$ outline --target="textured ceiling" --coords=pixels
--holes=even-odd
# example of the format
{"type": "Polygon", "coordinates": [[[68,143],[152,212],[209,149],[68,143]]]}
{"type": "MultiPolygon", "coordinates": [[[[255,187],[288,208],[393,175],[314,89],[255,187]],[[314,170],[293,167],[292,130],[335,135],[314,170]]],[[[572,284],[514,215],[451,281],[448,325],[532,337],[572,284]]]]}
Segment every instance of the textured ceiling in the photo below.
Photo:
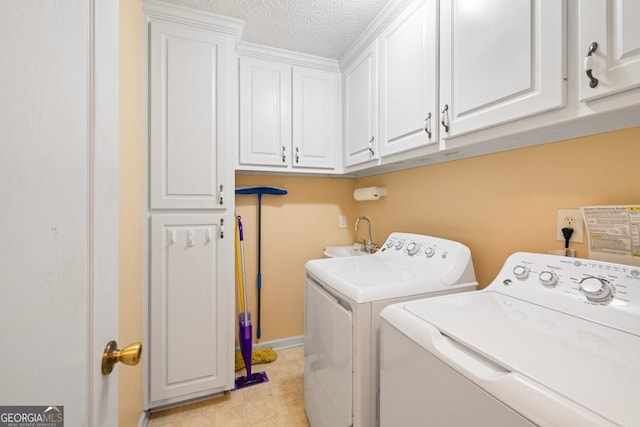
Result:
{"type": "Polygon", "coordinates": [[[328,58],[339,59],[389,0],[161,0],[165,2],[236,18],[246,21],[243,41],[315,55],[328,58]]]}

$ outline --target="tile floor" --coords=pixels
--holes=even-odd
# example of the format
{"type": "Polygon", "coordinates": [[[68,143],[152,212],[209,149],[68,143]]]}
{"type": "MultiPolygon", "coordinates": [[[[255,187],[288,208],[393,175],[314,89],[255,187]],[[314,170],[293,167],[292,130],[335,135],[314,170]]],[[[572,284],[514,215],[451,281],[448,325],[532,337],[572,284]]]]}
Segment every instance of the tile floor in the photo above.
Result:
{"type": "MultiPolygon", "coordinates": [[[[303,407],[303,379],[304,359],[303,346],[277,350],[278,356],[277,360],[271,363],[254,365],[253,372],[265,371],[270,381],[240,390],[229,392],[219,397],[152,414],[148,426],[153,427],[254,427],[309,427],[303,407]]],[[[244,375],[246,370],[236,371],[236,376],[244,375]]]]}

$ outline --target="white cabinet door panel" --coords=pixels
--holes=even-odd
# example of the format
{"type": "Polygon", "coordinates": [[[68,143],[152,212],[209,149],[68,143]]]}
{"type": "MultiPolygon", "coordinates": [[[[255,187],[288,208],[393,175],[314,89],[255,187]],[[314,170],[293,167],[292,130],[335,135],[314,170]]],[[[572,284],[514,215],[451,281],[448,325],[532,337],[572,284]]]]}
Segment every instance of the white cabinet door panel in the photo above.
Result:
{"type": "Polygon", "coordinates": [[[578,2],[579,14],[579,62],[583,63],[582,57],[586,57],[590,46],[593,42],[597,43],[597,48],[591,56],[592,75],[598,80],[597,86],[590,88],[590,80],[586,74],[584,67],[580,71],[580,100],[585,101],[616,93],[634,88],[640,87],[640,26],[637,22],[640,18],[640,3],[636,0],[592,0],[578,2]]]}
{"type": "Polygon", "coordinates": [[[378,158],[377,146],[378,140],[378,81],[377,48],[378,44],[376,39],[344,72],[344,115],[345,153],[345,166],[351,166],[378,158]]]}
{"type": "Polygon", "coordinates": [[[287,167],[290,163],[291,155],[291,65],[251,58],[240,58],[240,104],[241,108],[240,123],[240,164],[247,164],[277,166],[287,167]]]}
{"type": "Polygon", "coordinates": [[[223,215],[153,215],[151,219],[150,300],[150,321],[153,326],[150,336],[150,401],[161,403],[172,398],[185,399],[229,388],[233,375],[228,369],[233,340],[229,338],[229,321],[233,318],[230,294],[233,290],[233,278],[224,267],[225,263],[234,262],[226,252],[232,253],[233,232],[222,238],[220,226],[222,220],[228,219],[230,228],[234,220],[223,215]]]}
{"type": "Polygon", "coordinates": [[[382,156],[399,152],[437,142],[437,94],[438,90],[437,71],[437,42],[438,20],[436,4],[435,0],[417,0],[408,6],[391,24],[380,37],[380,136],[379,149],[382,156]]]}
{"type": "Polygon", "coordinates": [[[224,187],[223,172],[225,167],[223,146],[227,129],[225,125],[227,109],[225,60],[228,51],[227,38],[205,31],[165,22],[151,22],[150,27],[150,54],[149,68],[150,90],[149,111],[150,117],[150,208],[220,208],[219,190],[224,187]]]}
{"type": "Polygon", "coordinates": [[[300,167],[335,168],[335,152],[340,136],[339,119],[340,111],[340,75],[336,72],[330,72],[300,67],[293,67],[293,149],[292,166],[300,167]]]}
{"type": "Polygon", "coordinates": [[[441,3],[440,108],[445,111],[441,118],[449,127],[449,132],[441,125],[441,137],[455,136],[536,114],[564,106],[566,98],[564,44],[566,28],[564,2],[555,0],[517,0],[506,2],[499,0],[488,0],[481,3],[474,0],[446,0],[441,3]]]}

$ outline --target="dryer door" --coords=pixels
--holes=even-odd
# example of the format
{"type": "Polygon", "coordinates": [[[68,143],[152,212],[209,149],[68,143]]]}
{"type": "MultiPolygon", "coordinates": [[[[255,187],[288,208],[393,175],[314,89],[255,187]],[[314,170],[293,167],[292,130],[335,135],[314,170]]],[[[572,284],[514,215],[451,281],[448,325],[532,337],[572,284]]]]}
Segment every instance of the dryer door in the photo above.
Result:
{"type": "Polygon", "coordinates": [[[305,296],[304,383],[304,396],[305,410],[312,426],[333,427],[353,425],[353,406],[352,397],[353,393],[352,360],[352,313],[341,305],[338,300],[313,281],[307,279],[305,296]]]}

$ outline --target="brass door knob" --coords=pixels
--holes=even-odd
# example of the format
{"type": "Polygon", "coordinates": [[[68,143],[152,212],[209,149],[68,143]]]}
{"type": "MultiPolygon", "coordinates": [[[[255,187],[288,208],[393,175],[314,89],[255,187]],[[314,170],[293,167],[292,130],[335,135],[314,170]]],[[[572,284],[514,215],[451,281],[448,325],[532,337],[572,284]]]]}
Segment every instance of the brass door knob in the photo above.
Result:
{"type": "Polygon", "coordinates": [[[116,363],[120,362],[133,367],[139,363],[142,350],[142,344],[139,342],[132,343],[121,350],[117,349],[117,341],[110,341],[105,348],[102,359],[102,373],[105,375],[109,375],[112,371],[116,363]]]}

